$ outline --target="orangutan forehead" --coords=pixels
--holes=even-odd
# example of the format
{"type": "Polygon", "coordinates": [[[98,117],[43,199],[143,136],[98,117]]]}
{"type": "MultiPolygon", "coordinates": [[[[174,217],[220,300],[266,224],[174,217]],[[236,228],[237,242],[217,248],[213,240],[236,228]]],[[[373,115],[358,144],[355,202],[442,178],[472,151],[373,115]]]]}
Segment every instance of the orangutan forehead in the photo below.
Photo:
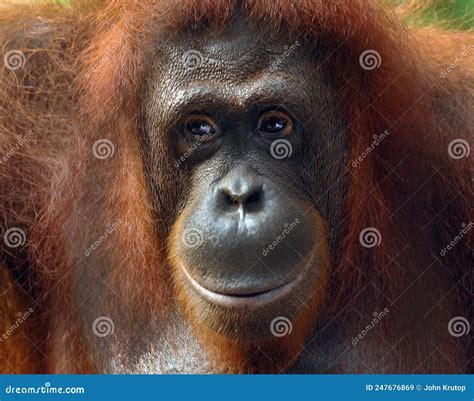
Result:
{"type": "MultiPolygon", "coordinates": [[[[304,49],[304,44],[297,39],[290,42],[289,36],[282,35],[271,39],[249,25],[240,25],[238,29],[231,29],[223,32],[195,31],[185,32],[185,38],[176,36],[171,38],[158,50],[158,56],[154,66],[156,78],[150,81],[154,102],[164,103],[158,108],[163,109],[165,104],[168,111],[174,108],[179,108],[186,104],[214,104],[217,108],[222,102],[236,107],[245,108],[253,104],[266,101],[276,104],[289,104],[300,110],[304,99],[309,95],[314,82],[323,82],[322,70],[313,71],[308,65],[311,61],[304,49]]],[[[318,86],[320,93],[324,84],[318,86]]]]}
{"type": "Polygon", "coordinates": [[[218,69],[238,69],[242,73],[248,74],[256,70],[274,70],[283,69],[287,70],[289,66],[299,64],[305,56],[304,46],[301,38],[293,37],[284,32],[278,34],[272,33],[262,27],[241,18],[236,18],[232,23],[222,30],[215,29],[211,30],[201,26],[186,29],[178,34],[163,38],[160,45],[160,53],[167,59],[183,64],[188,72],[198,68],[203,68],[210,71],[218,69]]]}
{"type": "MultiPolygon", "coordinates": [[[[165,110],[172,120],[176,114],[171,110],[187,109],[187,104],[197,108],[203,104],[221,109],[226,105],[243,110],[258,103],[284,104],[301,111],[306,98],[329,92],[322,69],[314,69],[311,65],[317,53],[308,51],[309,44],[284,32],[277,35],[269,33],[262,28],[243,20],[237,20],[223,30],[209,29],[202,26],[181,31],[162,40],[157,50],[157,56],[153,63],[153,79],[149,80],[147,92],[158,110],[165,110]]],[[[321,95],[323,100],[315,104],[326,103],[327,95],[321,95]]]]}

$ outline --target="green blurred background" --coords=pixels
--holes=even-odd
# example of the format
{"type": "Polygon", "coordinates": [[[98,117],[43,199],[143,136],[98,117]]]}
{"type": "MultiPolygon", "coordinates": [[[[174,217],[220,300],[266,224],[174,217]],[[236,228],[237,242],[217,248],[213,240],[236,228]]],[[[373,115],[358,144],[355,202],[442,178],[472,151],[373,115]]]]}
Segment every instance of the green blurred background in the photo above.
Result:
{"type": "MultiPolygon", "coordinates": [[[[419,24],[426,24],[435,21],[439,23],[443,26],[459,29],[470,29],[474,27],[474,0],[439,0],[437,1],[432,1],[433,5],[427,8],[413,18],[413,22],[419,24]]],[[[403,3],[403,0],[396,1],[391,2],[397,4],[403,3]]],[[[423,3],[423,1],[410,1],[410,3],[423,3]]]]}
{"type": "MultiPolygon", "coordinates": [[[[474,0],[436,0],[429,1],[432,5],[413,15],[408,18],[408,23],[413,24],[420,25],[432,23],[435,21],[442,26],[458,29],[470,29],[474,27],[474,0]]],[[[397,5],[406,2],[416,5],[420,5],[427,2],[426,0],[380,0],[389,3],[397,5]]],[[[36,0],[0,0],[0,3],[10,3],[33,2],[36,0]]],[[[70,0],[50,0],[67,6],[70,0]]],[[[332,1],[330,0],[322,0],[325,1],[332,1]]]]}

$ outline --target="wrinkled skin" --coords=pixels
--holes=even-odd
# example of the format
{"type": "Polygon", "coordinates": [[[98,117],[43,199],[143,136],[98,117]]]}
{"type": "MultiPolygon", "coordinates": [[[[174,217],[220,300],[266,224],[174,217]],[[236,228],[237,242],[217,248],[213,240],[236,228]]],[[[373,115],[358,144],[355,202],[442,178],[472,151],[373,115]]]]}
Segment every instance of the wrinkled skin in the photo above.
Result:
{"type": "MultiPolygon", "coordinates": [[[[324,301],[324,294],[314,294],[326,277],[320,270],[326,269],[315,250],[317,244],[332,251],[337,241],[345,188],[343,169],[348,141],[341,133],[343,124],[336,116],[332,86],[324,71],[314,67],[318,60],[317,52],[300,38],[290,43],[285,35],[271,37],[238,20],[218,35],[196,31],[174,34],[158,42],[144,91],[142,110],[144,122],[140,139],[150,199],[156,213],[158,229],[168,234],[170,252],[174,258],[174,279],[182,283],[182,295],[191,306],[190,317],[184,318],[180,302],[174,305],[170,316],[162,321],[152,318],[138,329],[116,333],[127,342],[133,338],[134,347],[128,347],[124,357],[121,344],[106,343],[90,338],[100,350],[100,364],[108,372],[215,372],[190,325],[196,317],[206,327],[233,340],[247,344],[271,337],[270,323],[277,316],[286,316],[291,320],[300,314],[311,297],[317,296],[319,304],[324,301]],[[291,126],[287,133],[266,136],[259,127],[259,119],[268,111],[281,111],[291,126]],[[198,117],[210,118],[217,130],[210,139],[189,135],[186,117],[196,115],[199,135],[208,128],[198,117]],[[271,145],[278,138],[290,143],[290,155],[279,159],[272,156],[271,145]],[[183,54],[199,51],[198,66],[189,67],[183,60],[183,54]],[[286,230],[285,239],[272,249],[267,248],[286,230]],[[197,238],[198,246],[186,244],[188,236],[197,238]],[[173,186],[177,181],[187,183],[179,187],[173,186]],[[326,239],[325,225],[328,233],[329,246],[326,239]]],[[[316,310],[310,310],[309,324],[316,329],[318,321],[316,310]]],[[[327,361],[313,360],[311,370],[324,369],[327,361]]],[[[124,316],[118,311],[122,327],[127,325],[124,316]]],[[[91,296],[91,311],[99,299],[91,296]]],[[[270,124],[280,124],[281,120],[270,120],[270,124]]]]}

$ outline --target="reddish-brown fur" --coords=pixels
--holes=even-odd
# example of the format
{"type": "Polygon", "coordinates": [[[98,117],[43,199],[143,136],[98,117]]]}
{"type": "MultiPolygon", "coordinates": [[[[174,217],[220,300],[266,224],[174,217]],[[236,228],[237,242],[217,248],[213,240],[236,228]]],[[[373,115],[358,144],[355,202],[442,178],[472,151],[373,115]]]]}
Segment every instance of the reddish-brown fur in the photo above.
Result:
{"type": "MultiPolygon", "coordinates": [[[[238,2],[233,0],[113,1],[103,8],[100,2],[76,1],[70,10],[52,6],[5,9],[0,17],[0,34],[3,50],[20,49],[28,56],[24,68],[13,72],[3,68],[0,72],[0,154],[7,153],[29,129],[34,135],[7,163],[0,164],[0,220],[2,227],[22,227],[28,237],[26,248],[2,250],[3,263],[17,276],[25,277],[25,269],[31,268],[23,285],[38,310],[34,320],[43,324],[32,337],[38,339],[40,349],[21,362],[15,354],[24,355],[29,343],[5,342],[0,349],[3,371],[23,372],[48,371],[86,372],[93,371],[71,306],[71,260],[92,239],[82,214],[93,201],[102,206],[94,226],[100,234],[108,224],[119,221],[119,227],[99,252],[110,256],[115,271],[109,276],[110,286],[131,302],[137,316],[166,311],[166,299],[173,293],[166,252],[166,239],[157,234],[147,199],[137,140],[137,114],[143,74],[150,60],[148,47],[161,32],[205,20],[216,30],[226,24],[238,2]],[[93,142],[103,138],[113,139],[117,153],[104,170],[90,155],[93,142]],[[95,185],[89,184],[87,176],[93,172],[97,176],[95,185]],[[64,236],[68,228],[76,234],[64,236]]],[[[391,140],[383,143],[357,168],[348,167],[349,189],[344,226],[344,239],[333,261],[330,292],[325,318],[352,321],[347,314],[365,310],[377,311],[396,299],[393,309],[403,311],[407,306],[402,294],[418,276],[414,272],[417,265],[431,266],[432,278],[423,289],[436,295],[460,316],[470,312],[468,292],[472,282],[466,267],[470,260],[467,246],[463,245],[439,262],[439,244],[447,244],[470,219],[468,212],[470,175],[469,159],[452,160],[446,151],[451,140],[459,138],[469,141],[472,127],[473,52],[444,79],[439,76],[473,40],[472,33],[446,33],[433,28],[407,30],[397,17],[371,1],[349,0],[322,1],[318,0],[248,0],[240,2],[249,19],[317,38],[327,55],[320,67],[333,73],[341,113],[348,119],[352,161],[371,145],[374,135],[389,130],[391,140]],[[360,246],[358,238],[362,228],[377,227],[383,238],[381,245],[370,250],[360,246]],[[366,49],[375,49],[382,55],[382,67],[368,72],[359,66],[359,55],[366,49]],[[444,277],[449,276],[459,283],[447,299],[444,277]],[[405,249],[409,238],[416,251],[405,249]],[[449,274],[442,265],[451,266],[449,274]]],[[[414,360],[404,368],[414,372],[419,368],[420,342],[406,340],[400,345],[414,360]]],[[[23,307],[16,294],[5,293],[0,305],[9,304],[15,314],[23,307]]],[[[446,335],[444,352],[457,367],[455,340],[446,335]]],[[[435,354],[421,370],[443,370],[444,357],[435,354]]],[[[409,317],[392,314],[399,327],[410,327],[409,317]]],[[[383,322],[386,337],[397,342],[387,323],[383,322]]]]}
{"type": "MultiPolygon", "coordinates": [[[[314,318],[321,310],[324,305],[328,284],[328,278],[330,271],[330,259],[323,219],[314,211],[312,218],[317,222],[317,226],[321,228],[321,240],[314,246],[315,258],[318,262],[319,278],[310,300],[306,303],[298,315],[292,321],[292,330],[295,335],[278,338],[273,337],[268,341],[264,341],[256,347],[254,343],[242,343],[229,338],[210,329],[199,320],[199,314],[195,312],[195,306],[199,299],[187,295],[181,269],[180,256],[171,244],[170,249],[170,257],[173,268],[176,291],[185,312],[203,346],[211,355],[215,367],[223,371],[243,373],[264,371],[268,372],[277,371],[282,371],[287,367],[291,365],[301,352],[314,324],[314,318]]],[[[179,236],[181,222],[186,218],[184,212],[174,225],[171,237],[179,236]]],[[[173,244],[179,243],[175,240],[169,242],[173,244]]]]}

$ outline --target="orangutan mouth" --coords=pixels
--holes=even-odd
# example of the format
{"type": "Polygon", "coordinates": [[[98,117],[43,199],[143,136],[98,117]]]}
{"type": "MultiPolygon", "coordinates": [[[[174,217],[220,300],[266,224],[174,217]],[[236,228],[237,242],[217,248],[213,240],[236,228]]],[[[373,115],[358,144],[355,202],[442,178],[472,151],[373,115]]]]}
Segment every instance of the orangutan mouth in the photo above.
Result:
{"type": "Polygon", "coordinates": [[[223,307],[237,309],[251,309],[262,306],[267,306],[283,298],[289,294],[302,282],[309,272],[312,260],[309,260],[304,266],[296,277],[285,283],[279,286],[259,291],[254,291],[246,293],[229,293],[217,292],[204,287],[193,278],[183,265],[183,269],[182,267],[185,276],[190,285],[197,293],[197,294],[210,303],[223,307]]]}

